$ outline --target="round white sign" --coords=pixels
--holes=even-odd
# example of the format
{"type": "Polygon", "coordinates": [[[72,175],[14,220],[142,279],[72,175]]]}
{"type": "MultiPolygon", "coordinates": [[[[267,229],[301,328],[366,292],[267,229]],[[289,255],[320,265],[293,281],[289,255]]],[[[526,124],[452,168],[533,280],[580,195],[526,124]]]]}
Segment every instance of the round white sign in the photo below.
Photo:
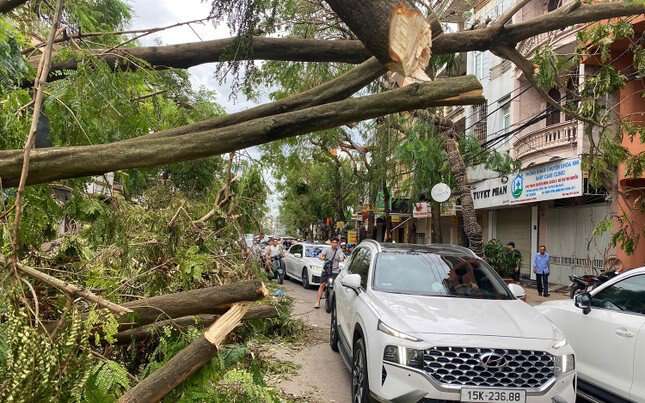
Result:
{"type": "Polygon", "coordinates": [[[443,183],[437,183],[431,190],[431,196],[433,200],[440,203],[444,202],[448,200],[451,194],[450,188],[447,184],[443,183]]]}

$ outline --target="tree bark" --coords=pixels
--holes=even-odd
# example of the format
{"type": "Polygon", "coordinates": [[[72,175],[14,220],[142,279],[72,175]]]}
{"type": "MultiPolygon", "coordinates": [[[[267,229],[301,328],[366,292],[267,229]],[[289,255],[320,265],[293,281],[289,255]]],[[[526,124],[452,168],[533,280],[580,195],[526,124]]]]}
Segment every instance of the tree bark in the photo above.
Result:
{"type": "MultiPolygon", "coordinates": [[[[169,45],[116,49],[106,54],[104,49],[94,50],[95,54],[115,70],[130,70],[139,68],[142,60],[155,69],[177,68],[186,68],[205,63],[256,59],[263,60],[317,62],[339,62],[357,64],[363,62],[371,56],[368,50],[358,41],[302,39],[294,38],[251,37],[250,41],[247,45],[236,38],[228,38],[215,40],[169,45]]],[[[71,58],[52,64],[52,72],[77,68],[83,56],[72,56],[71,58]]]]}
{"type": "Polygon", "coordinates": [[[406,77],[429,79],[424,71],[430,59],[432,34],[430,24],[416,6],[407,0],[326,0],[333,10],[349,27],[378,60],[390,70],[406,77]]]}
{"type": "Polygon", "coordinates": [[[470,186],[466,177],[466,167],[457,142],[455,129],[451,127],[445,131],[445,145],[449,162],[459,198],[460,198],[462,207],[462,213],[464,224],[464,230],[469,242],[469,247],[473,252],[479,256],[483,256],[482,235],[482,230],[480,224],[478,223],[470,186]]]}
{"type": "Polygon", "coordinates": [[[441,224],[441,207],[440,203],[431,200],[431,232],[432,230],[431,237],[432,243],[443,243],[442,237],[441,224]]]}
{"type": "Polygon", "coordinates": [[[0,14],[7,13],[11,11],[15,8],[27,2],[27,0],[0,0],[0,14]]]}
{"type": "Polygon", "coordinates": [[[235,283],[218,287],[212,287],[192,290],[171,294],[145,298],[123,304],[124,307],[131,309],[134,313],[123,317],[119,320],[125,325],[143,325],[155,322],[159,319],[163,320],[198,314],[220,314],[225,312],[233,303],[255,301],[263,298],[269,293],[261,281],[254,280],[235,283]]]}
{"type": "MultiPolygon", "coordinates": [[[[211,325],[219,316],[215,314],[200,314],[198,315],[186,316],[173,319],[169,319],[156,322],[146,325],[118,332],[116,336],[117,343],[127,343],[135,339],[139,339],[147,337],[158,332],[166,326],[172,326],[178,328],[184,328],[192,326],[199,326],[203,327],[211,325]]],[[[273,305],[265,304],[259,305],[252,305],[243,317],[243,320],[264,319],[276,317],[278,313],[276,309],[273,305]]]]}
{"type": "MultiPolygon", "coordinates": [[[[484,102],[480,84],[474,76],[465,76],[438,80],[428,83],[414,84],[407,87],[369,96],[354,98],[258,119],[227,127],[170,138],[158,138],[143,140],[137,143],[121,142],[99,145],[37,149],[32,152],[29,183],[40,183],[67,178],[95,175],[122,169],[157,166],[169,163],[202,158],[319,130],[327,129],[388,114],[443,105],[474,104],[484,102]]],[[[20,173],[21,156],[13,151],[0,152],[0,175],[4,186],[14,186],[20,173]]]]}
{"type": "MultiPolygon", "coordinates": [[[[132,63],[115,61],[130,55],[146,62],[155,68],[179,67],[185,68],[204,63],[246,59],[292,60],[317,62],[330,61],[350,63],[360,63],[372,55],[359,40],[337,40],[330,44],[322,44],[316,40],[295,40],[291,38],[273,38],[253,37],[252,54],[239,54],[236,58],[222,54],[233,43],[234,38],[219,40],[164,46],[129,48],[119,50],[120,57],[110,54],[99,57],[115,63],[115,68],[136,68],[132,63]]],[[[516,24],[508,24],[502,27],[494,26],[459,32],[439,34],[433,25],[432,54],[444,54],[477,50],[487,50],[499,44],[514,46],[519,42],[542,33],[558,30],[572,25],[597,21],[611,18],[645,14],[645,6],[635,3],[607,2],[594,4],[585,4],[572,11],[565,13],[559,10],[516,24]]],[[[78,60],[73,58],[53,65],[52,69],[73,68],[77,66],[78,60]]],[[[370,22],[365,26],[370,29],[374,28],[374,24],[370,22]]]]}
{"type": "Polygon", "coordinates": [[[219,346],[233,329],[239,325],[248,308],[247,306],[237,304],[233,306],[221,317],[201,336],[174,356],[163,366],[155,371],[124,394],[117,402],[122,403],[145,403],[158,402],[173,389],[208,362],[217,353],[219,346]]]}
{"type": "Polygon", "coordinates": [[[206,120],[175,128],[134,138],[129,141],[136,141],[144,139],[175,136],[229,126],[255,119],[324,104],[345,99],[370,83],[385,73],[385,69],[376,58],[371,58],[346,73],[311,89],[288,97],[278,101],[261,105],[239,112],[206,120]]]}

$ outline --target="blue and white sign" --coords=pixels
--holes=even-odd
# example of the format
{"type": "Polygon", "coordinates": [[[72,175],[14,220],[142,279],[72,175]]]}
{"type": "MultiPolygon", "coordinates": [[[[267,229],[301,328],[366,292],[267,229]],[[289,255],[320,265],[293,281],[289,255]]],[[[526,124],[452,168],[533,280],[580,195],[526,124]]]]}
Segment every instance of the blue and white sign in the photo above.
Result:
{"type": "Polygon", "coordinates": [[[580,159],[570,159],[549,163],[523,170],[515,174],[500,178],[490,179],[473,185],[471,192],[476,209],[496,207],[558,199],[581,196],[583,192],[583,178],[580,159]]]}

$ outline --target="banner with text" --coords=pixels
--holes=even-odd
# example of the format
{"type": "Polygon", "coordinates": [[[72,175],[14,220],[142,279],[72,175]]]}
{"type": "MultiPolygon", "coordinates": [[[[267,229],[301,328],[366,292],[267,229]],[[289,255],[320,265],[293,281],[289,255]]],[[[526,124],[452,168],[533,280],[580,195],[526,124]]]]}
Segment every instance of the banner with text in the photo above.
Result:
{"type": "Polygon", "coordinates": [[[523,170],[516,174],[503,177],[486,180],[472,186],[472,195],[474,203],[476,209],[496,207],[581,196],[583,192],[583,179],[580,159],[569,159],[541,165],[523,170]]]}

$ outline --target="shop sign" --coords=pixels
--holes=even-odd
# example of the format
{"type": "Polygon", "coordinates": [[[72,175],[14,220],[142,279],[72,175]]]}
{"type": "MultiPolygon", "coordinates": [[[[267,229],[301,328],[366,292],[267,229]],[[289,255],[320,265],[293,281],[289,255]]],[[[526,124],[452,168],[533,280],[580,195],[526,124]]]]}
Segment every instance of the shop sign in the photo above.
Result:
{"type": "Polygon", "coordinates": [[[510,192],[510,204],[517,204],[581,196],[583,193],[583,183],[580,159],[571,159],[545,164],[527,169],[512,177],[510,192]]]}
{"type": "Polygon", "coordinates": [[[532,167],[510,176],[485,180],[472,186],[471,192],[475,209],[496,207],[558,199],[582,196],[582,175],[580,159],[568,159],[532,167]]]}
{"type": "Polygon", "coordinates": [[[358,234],[356,230],[351,230],[347,231],[347,242],[351,244],[357,244],[358,242],[358,234]]]}
{"type": "Polygon", "coordinates": [[[509,178],[505,176],[503,177],[490,179],[474,184],[471,188],[471,193],[473,200],[475,209],[487,208],[507,205],[510,204],[509,191],[509,178]]]}
{"type": "Polygon", "coordinates": [[[442,217],[451,216],[455,216],[456,214],[456,205],[457,205],[455,197],[450,197],[446,202],[442,203],[441,202],[440,212],[442,217]]]}
{"type": "Polygon", "coordinates": [[[413,217],[416,218],[426,218],[430,217],[430,213],[429,206],[427,202],[416,202],[414,208],[413,213],[413,217]]]}

